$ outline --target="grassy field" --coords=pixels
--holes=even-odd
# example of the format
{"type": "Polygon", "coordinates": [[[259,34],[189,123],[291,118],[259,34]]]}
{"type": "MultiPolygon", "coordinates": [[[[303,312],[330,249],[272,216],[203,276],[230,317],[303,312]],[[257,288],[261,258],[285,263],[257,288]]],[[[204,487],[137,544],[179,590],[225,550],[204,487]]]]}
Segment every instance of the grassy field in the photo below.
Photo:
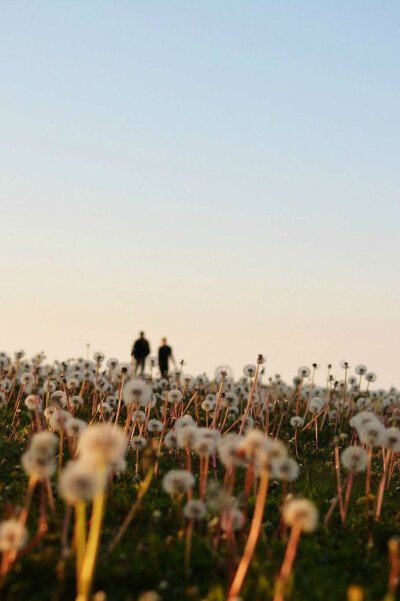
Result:
{"type": "MultiPolygon", "coordinates": [[[[338,493],[335,465],[335,440],[339,454],[350,445],[359,444],[357,433],[349,422],[366,398],[382,425],[396,427],[398,396],[392,390],[390,403],[381,403],[389,391],[370,394],[356,385],[331,382],[327,388],[314,388],[309,375],[299,378],[289,387],[278,380],[260,382],[249,375],[236,384],[238,412],[224,411],[218,412],[219,404],[232,384],[223,376],[201,386],[192,381],[187,386],[178,372],[166,382],[147,379],[155,405],[142,405],[149,419],[158,419],[163,426],[162,432],[149,432],[145,423],[134,426],[128,402],[120,404],[119,425],[126,428],[127,437],[141,433],[148,445],[138,454],[129,446],[125,453],[126,467],[108,470],[105,503],[90,598],[112,601],[163,600],[224,601],[227,597],[251,531],[261,475],[248,457],[241,456],[244,465],[238,467],[228,496],[226,478],[227,466],[221,461],[218,444],[205,462],[205,453],[165,446],[166,436],[177,429],[176,420],[181,410],[192,416],[197,428],[216,429],[222,440],[228,432],[239,434],[244,411],[248,420],[239,440],[246,440],[250,431],[269,432],[269,441],[278,434],[290,457],[297,460],[300,475],[289,483],[276,478],[271,467],[268,471],[268,492],[256,543],[240,592],[242,600],[267,600],[277,598],[277,584],[291,529],[282,522],[282,507],[293,498],[307,498],[318,508],[319,518],[315,531],[300,536],[292,569],[283,592],[284,599],[334,601],[339,599],[394,600],[397,594],[393,582],[399,555],[394,537],[399,531],[399,484],[397,452],[393,452],[393,472],[379,519],[374,520],[376,496],[383,472],[382,452],[387,453],[386,443],[372,448],[369,509],[367,516],[366,471],[355,472],[347,514],[343,521],[337,502],[326,525],[326,515],[338,493]],[[201,495],[200,482],[206,479],[203,498],[206,516],[193,522],[184,515],[187,493],[170,496],[163,486],[163,477],[172,470],[188,468],[188,453],[195,482],[190,494],[197,500],[201,495]],[[243,525],[235,531],[221,528],[221,502],[223,492],[243,515],[243,525]],[[143,497],[135,506],[134,515],[114,550],[108,549],[132,506],[142,493],[143,497]],[[319,417],[303,432],[299,426],[297,436],[298,459],[291,417],[305,415],[304,426],[320,413],[319,417]],[[178,403],[165,402],[165,391],[177,388],[184,394],[178,403]],[[320,410],[306,413],[308,402],[315,396],[321,399],[320,410]],[[202,410],[202,401],[212,393],[214,405],[210,411],[202,410]],[[192,525],[190,558],[188,563],[188,540],[192,525]],[[389,539],[394,550],[389,556],[389,539]],[[392,568],[391,589],[388,583],[392,568]]],[[[3,575],[1,597],[5,601],[74,600],[77,588],[75,510],[58,493],[59,473],[80,450],[65,430],[62,443],[56,450],[57,467],[50,479],[55,502],[53,512],[45,479],[35,483],[26,520],[28,537],[3,575]]],[[[52,393],[43,390],[43,384],[51,379],[45,367],[37,368],[37,383],[26,392],[37,398],[36,410],[25,406],[26,391],[21,392],[20,411],[15,412],[21,387],[18,374],[7,363],[2,378],[14,382],[13,389],[3,392],[8,402],[0,411],[0,521],[21,516],[32,474],[22,468],[21,459],[37,430],[54,429],[40,411],[47,406],[58,407],[52,393]]],[[[69,404],[73,392],[65,384],[72,376],[72,365],[58,366],[57,389],[66,393],[66,410],[90,425],[115,420],[118,405],[92,413],[109,395],[119,399],[122,384],[130,381],[130,371],[123,379],[110,377],[108,369],[92,362],[93,379],[88,381],[82,393],[83,405],[75,410],[69,404]],[[103,371],[108,383],[106,392],[94,386],[103,371]]],[[[86,504],[87,537],[92,528],[90,500],[86,504]]],[[[340,480],[344,501],[347,470],[340,466],[340,480]]],[[[73,373],[82,391],[83,368],[73,373]]]]}

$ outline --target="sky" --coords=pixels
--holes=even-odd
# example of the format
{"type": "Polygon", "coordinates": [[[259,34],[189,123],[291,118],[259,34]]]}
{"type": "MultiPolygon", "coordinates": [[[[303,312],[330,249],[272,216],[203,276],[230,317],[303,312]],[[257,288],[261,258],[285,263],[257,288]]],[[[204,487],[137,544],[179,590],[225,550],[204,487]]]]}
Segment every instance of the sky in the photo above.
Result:
{"type": "Polygon", "coordinates": [[[333,363],[335,377],[344,377],[338,361],[345,359],[353,367],[362,362],[378,376],[376,387],[400,386],[400,268],[400,128],[398,116],[400,103],[400,4],[396,1],[293,0],[68,1],[2,0],[0,8],[0,254],[0,350],[25,349],[29,357],[44,349],[49,360],[86,356],[86,346],[127,361],[133,339],[144,329],[155,354],[161,337],[167,336],[177,359],[184,359],[186,372],[212,374],[216,366],[228,363],[239,378],[244,364],[255,362],[259,352],[267,356],[267,373],[291,380],[300,365],[320,364],[319,377],[324,382],[327,363],[333,363]]]}

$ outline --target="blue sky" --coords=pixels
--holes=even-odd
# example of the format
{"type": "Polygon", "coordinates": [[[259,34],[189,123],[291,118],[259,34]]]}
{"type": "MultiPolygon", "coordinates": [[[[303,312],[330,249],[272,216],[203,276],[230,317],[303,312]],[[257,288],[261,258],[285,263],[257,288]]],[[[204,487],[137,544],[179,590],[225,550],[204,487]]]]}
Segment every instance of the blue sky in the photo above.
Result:
{"type": "Polygon", "coordinates": [[[163,334],[169,336],[178,356],[186,357],[189,371],[211,371],[217,363],[230,362],[239,376],[240,367],[261,352],[267,353],[272,368],[289,378],[300,364],[350,359],[353,364],[364,362],[377,371],[381,384],[398,384],[399,287],[399,81],[400,43],[398,33],[400,10],[398,2],[150,2],[2,2],[0,26],[0,195],[2,208],[1,277],[5,284],[1,307],[4,350],[22,346],[32,353],[44,347],[50,357],[83,354],[86,342],[122,359],[138,329],[145,328],[155,347],[163,334]]]}

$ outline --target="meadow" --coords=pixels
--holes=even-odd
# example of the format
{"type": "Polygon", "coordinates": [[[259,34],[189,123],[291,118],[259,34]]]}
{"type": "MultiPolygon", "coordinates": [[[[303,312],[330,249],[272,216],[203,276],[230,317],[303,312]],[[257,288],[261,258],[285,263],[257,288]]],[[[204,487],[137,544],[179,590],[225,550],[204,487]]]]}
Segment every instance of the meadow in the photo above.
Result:
{"type": "Polygon", "coordinates": [[[377,375],[362,365],[350,366],[345,360],[339,365],[300,367],[289,384],[278,375],[270,375],[262,355],[254,356],[255,362],[244,366],[242,375],[234,380],[229,366],[218,366],[212,377],[186,374],[183,366],[160,378],[155,358],[148,359],[145,377],[134,377],[134,366],[96,352],[92,359],[69,360],[48,365],[41,353],[28,360],[23,350],[0,355],[0,598],[5,601],[107,601],[251,601],[346,601],[396,601],[400,567],[399,508],[400,396],[399,391],[376,388],[377,375]]]}

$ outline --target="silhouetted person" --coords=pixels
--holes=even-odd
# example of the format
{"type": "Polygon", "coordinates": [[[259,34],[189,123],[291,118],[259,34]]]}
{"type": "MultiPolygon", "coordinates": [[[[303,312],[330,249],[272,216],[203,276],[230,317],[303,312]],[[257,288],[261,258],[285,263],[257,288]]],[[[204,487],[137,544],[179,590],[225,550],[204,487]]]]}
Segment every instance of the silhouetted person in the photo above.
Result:
{"type": "Polygon", "coordinates": [[[142,375],[144,371],[146,358],[150,353],[150,346],[148,341],[144,337],[144,332],[140,332],[140,338],[135,341],[132,348],[131,355],[135,360],[135,376],[139,367],[141,368],[140,375],[142,375]]]}
{"type": "Polygon", "coordinates": [[[174,364],[176,364],[173,356],[172,349],[167,343],[167,339],[163,337],[161,341],[162,345],[159,347],[158,354],[158,360],[161,376],[164,376],[169,370],[169,359],[171,358],[174,364]]]}

